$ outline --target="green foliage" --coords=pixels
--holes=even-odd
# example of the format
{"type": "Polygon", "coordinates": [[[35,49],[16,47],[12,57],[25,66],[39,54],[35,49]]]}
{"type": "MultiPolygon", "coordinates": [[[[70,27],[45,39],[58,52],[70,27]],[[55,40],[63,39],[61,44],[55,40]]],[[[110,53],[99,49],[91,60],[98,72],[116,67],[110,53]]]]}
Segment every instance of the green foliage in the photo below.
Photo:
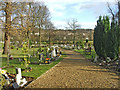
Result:
{"type": "Polygon", "coordinates": [[[47,43],[46,42],[42,42],[42,44],[46,45],[47,43]]]}
{"type": "Polygon", "coordinates": [[[109,31],[108,32],[106,36],[107,36],[106,40],[107,40],[106,52],[108,57],[110,57],[112,59],[117,59],[118,57],[118,49],[119,51],[118,42],[118,25],[113,21],[112,20],[111,26],[111,30],[109,31]]]}
{"type": "Polygon", "coordinates": [[[27,53],[28,51],[28,44],[24,42],[23,46],[22,47],[22,51],[23,53],[27,53]]]}
{"type": "Polygon", "coordinates": [[[90,59],[95,58],[96,54],[94,50],[91,51],[91,55],[88,55],[84,53],[86,52],[82,49],[78,50],[74,50],[77,52],[78,52],[84,56],[85,58],[90,59]]]}
{"type": "Polygon", "coordinates": [[[81,39],[80,44],[81,48],[84,48],[84,43],[81,39]]]}
{"type": "Polygon", "coordinates": [[[119,48],[119,56],[120,54],[120,46],[119,48]]]}
{"type": "MultiPolygon", "coordinates": [[[[44,65],[33,64],[29,64],[29,67],[33,68],[32,69],[32,71],[28,72],[22,71],[22,76],[34,77],[35,79],[44,73],[58,63],[64,58],[62,57],[66,55],[61,55],[63,56],[59,58],[61,59],[55,60],[57,61],[51,62],[51,63],[47,65],[43,64],[44,65]]],[[[19,50],[13,49],[11,51],[12,56],[14,53],[14,57],[16,57],[12,60],[10,60],[10,65],[13,66],[15,66],[10,68],[6,68],[4,69],[8,71],[7,72],[14,74],[16,73],[15,68],[16,67],[20,68],[25,69],[25,67],[21,66],[21,62],[18,62],[18,58],[23,58],[25,57],[21,55],[23,55],[22,49],[20,47],[19,50]]],[[[4,57],[0,60],[2,60],[2,67],[6,65],[7,61],[5,57],[4,59],[5,56],[5,55],[3,55],[4,57]]],[[[31,62],[39,62],[39,61],[38,57],[32,57],[31,60],[31,62]]],[[[31,55],[33,50],[31,49],[30,49],[28,50],[31,55]]],[[[35,50],[36,52],[38,48],[34,48],[35,50]]]]}
{"type": "Polygon", "coordinates": [[[98,22],[97,20],[97,26],[95,27],[94,36],[94,42],[93,42],[95,50],[98,56],[103,57],[105,60],[108,56],[109,57],[112,59],[117,59],[118,57],[118,49],[119,51],[118,46],[118,27],[117,23],[116,23],[113,21],[112,20],[111,27],[110,26],[109,17],[106,17],[108,16],[102,18],[100,15],[98,22]]]}
{"type": "Polygon", "coordinates": [[[32,43],[32,40],[29,40],[29,44],[31,47],[32,43]]]}
{"type": "Polygon", "coordinates": [[[22,61],[21,65],[25,65],[26,69],[27,68],[30,62],[30,55],[28,53],[28,46],[27,45],[29,44],[25,43],[24,42],[22,49],[23,54],[24,52],[24,61],[22,61]]]}
{"type": "Polygon", "coordinates": [[[98,21],[97,22],[97,26],[95,27],[94,34],[94,42],[93,42],[95,50],[98,56],[106,58],[104,57],[106,57],[104,48],[103,48],[105,44],[104,40],[105,32],[103,26],[104,28],[104,19],[103,21],[101,16],[100,16],[98,21]]]}
{"type": "Polygon", "coordinates": [[[1,79],[0,84],[1,85],[0,88],[1,90],[4,85],[5,85],[6,81],[5,79],[1,74],[0,77],[0,81],[1,79]]]}

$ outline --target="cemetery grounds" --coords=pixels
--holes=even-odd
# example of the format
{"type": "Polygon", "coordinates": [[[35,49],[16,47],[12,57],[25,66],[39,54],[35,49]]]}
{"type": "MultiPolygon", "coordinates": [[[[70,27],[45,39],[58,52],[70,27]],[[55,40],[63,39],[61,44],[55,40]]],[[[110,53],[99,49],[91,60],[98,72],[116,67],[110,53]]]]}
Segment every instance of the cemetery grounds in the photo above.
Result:
{"type": "MultiPolygon", "coordinates": [[[[23,69],[25,69],[25,65],[21,63],[23,62],[19,61],[19,58],[22,58],[20,59],[24,58],[24,55],[22,51],[22,48],[18,48],[18,51],[15,47],[14,49],[11,49],[10,52],[13,57],[13,60],[9,60],[9,67],[7,64],[7,55],[2,55],[2,49],[0,52],[0,66],[4,71],[5,69],[8,73],[12,74],[16,74],[16,67],[23,69]]],[[[32,68],[32,70],[30,71],[22,71],[22,76],[31,77],[35,78],[34,79],[34,80],[50,69],[61,61],[65,55],[62,55],[58,60],[54,61],[53,61],[49,64],[40,64],[42,65],[36,64],[30,64],[27,66],[32,68]]],[[[33,56],[30,58],[30,62],[37,63],[39,63],[39,55],[35,55],[37,56],[33,56]]],[[[38,48],[37,48],[30,48],[28,52],[30,55],[33,55],[33,49],[34,49],[34,52],[37,52],[38,48]]]]}

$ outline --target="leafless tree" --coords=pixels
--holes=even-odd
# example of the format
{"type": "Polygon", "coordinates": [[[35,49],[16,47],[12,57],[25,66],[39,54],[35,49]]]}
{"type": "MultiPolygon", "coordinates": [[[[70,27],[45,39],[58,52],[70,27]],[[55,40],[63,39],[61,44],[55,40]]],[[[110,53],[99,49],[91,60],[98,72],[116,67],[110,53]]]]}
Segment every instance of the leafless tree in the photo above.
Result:
{"type": "Polygon", "coordinates": [[[81,27],[80,24],[79,25],[77,19],[72,19],[68,20],[67,24],[69,29],[73,30],[74,35],[73,42],[75,48],[75,40],[76,34],[75,36],[76,32],[76,28],[77,29],[81,27]]]}
{"type": "Polygon", "coordinates": [[[0,11],[2,11],[3,12],[1,16],[1,17],[5,17],[5,23],[3,19],[3,23],[4,22],[3,26],[5,26],[5,40],[3,54],[7,54],[8,50],[9,46],[10,48],[10,33],[12,37],[13,36],[17,37],[18,36],[20,36],[21,37],[20,40],[21,42],[23,38],[28,40],[28,45],[29,47],[29,42],[31,30],[36,29],[34,28],[39,28],[40,43],[39,47],[41,44],[41,37],[40,33],[43,28],[45,28],[45,26],[48,20],[50,20],[50,15],[49,17],[50,13],[48,9],[43,3],[39,2],[40,3],[36,2],[15,2],[17,3],[10,1],[12,2],[5,2],[1,1],[0,3],[1,7],[0,5],[0,11]],[[18,35],[16,36],[15,35],[18,35]]]}

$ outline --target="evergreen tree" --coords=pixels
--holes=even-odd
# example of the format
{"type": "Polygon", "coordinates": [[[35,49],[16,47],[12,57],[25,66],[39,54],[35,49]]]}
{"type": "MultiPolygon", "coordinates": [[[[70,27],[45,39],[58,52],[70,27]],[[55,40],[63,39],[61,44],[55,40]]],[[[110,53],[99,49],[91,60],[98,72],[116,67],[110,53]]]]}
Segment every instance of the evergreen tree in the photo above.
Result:
{"type": "Polygon", "coordinates": [[[106,57],[105,48],[104,50],[105,46],[105,38],[104,40],[105,36],[105,23],[106,21],[104,16],[102,20],[102,16],[100,16],[98,21],[97,22],[97,26],[95,27],[94,34],[94,42],[93,42],[95,50],[97,55],[101,57],[106,58],[106,57]]]}
{"type": "Polygon", "coordinates": [[[112,59],[116,60],[118,58],[119,48],[119,41],[118,43],[119,39],[119,34],[118,32],[119,28],[117,23],[114,22],[116,21],[112,21],[111,26],[110,28],[110,26],[109,17],[107,16],[102,18],[100,15],[98,22],[97,20],[97,26],[95,27],[94,36],[94,47],[97,55],[104,58],[105,59],[107,58],[105,57],[110,57],[112,59]]]}

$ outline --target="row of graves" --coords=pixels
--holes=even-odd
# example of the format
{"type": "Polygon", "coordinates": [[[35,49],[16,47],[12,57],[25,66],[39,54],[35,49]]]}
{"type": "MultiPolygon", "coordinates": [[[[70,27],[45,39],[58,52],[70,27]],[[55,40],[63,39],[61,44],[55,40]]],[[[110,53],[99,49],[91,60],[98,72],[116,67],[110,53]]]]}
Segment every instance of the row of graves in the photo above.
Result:
{"type": "Polygon", "coordinates": [[[39,58],[40,64],[49,64],[53,61],[55,61],[59,59],[61,55],[62,54],[60,49],[57,47],[54,46],[50,48],[52,48],[52,51],[49,47],[46,53],[46,59],[45,56],[43,53],[39,54],[39,58]]]}
{"type": "Polygon", "coordinates": [[[38,50],[37,53],[35,56],[38,56],[38,61],[36,62],[32,62],[31,60],[30,64],[40,64],[38,65],[45,64],[50,64],[50,63],[59,59],[62,53],[59,47],[53,46],[51,48],[47,48],[47,50],[42,50],[40,54],[38,50]]]}
{"type": "MultiPolygon", "coordinates": [[[[42,52],[40,53],[37,51],[36,55],[31,56],[33,55],[27,54],[26,56],[26,52],[24,58],[19,58],[18,61],[22,63],[20,64],[25,64],[26,69],[25,67],[25,69],[15,67],[17,68],[15,68],[16,70],[16,74],[12,74],[8,73],[5,69],[4,71],[3,68],[0,68],[0,75],[1,75],[0,77],[5,77],[4,78],[4,81],[3,80],[3,78],[0,78],[1,81],[6,82],[5,83],[3,86],[2,83],[0,84],[3,89],[15,89],[17,88],[22,89],[26,86],[35,79],[32,77],[30,77],[22,76],[22,71],[28,71],[26,72],[31,71],[32,71],[32,68],[27,66],[29,65],[27,64],[40,64],[38,65],[46,64],[50,64],[50,63],[59,59],[62,53],[59,47],[53,46],[51,48],[47,48],[47,49],[45,53],[44,50],[40,51],[42,52]],[[31,62],[34,61],[34,60],[31,61],[30,58],[31,60],[33,56],[34,57],[34,56],[38,59],[37,62],[31,62]]],[[[13,56],[10,54],[9,53],[8,58],[11,60],[13,60],[13,56]]],[[[26,48],[23,49],[27,50],[26,48]]]]}
{"type": "Polygon", "coordinates": [[[69,49],[68,50],[74,49],[74,45],[66,44],[63,45],[62,43],[60,47],[65,49],[69,49]]]}

